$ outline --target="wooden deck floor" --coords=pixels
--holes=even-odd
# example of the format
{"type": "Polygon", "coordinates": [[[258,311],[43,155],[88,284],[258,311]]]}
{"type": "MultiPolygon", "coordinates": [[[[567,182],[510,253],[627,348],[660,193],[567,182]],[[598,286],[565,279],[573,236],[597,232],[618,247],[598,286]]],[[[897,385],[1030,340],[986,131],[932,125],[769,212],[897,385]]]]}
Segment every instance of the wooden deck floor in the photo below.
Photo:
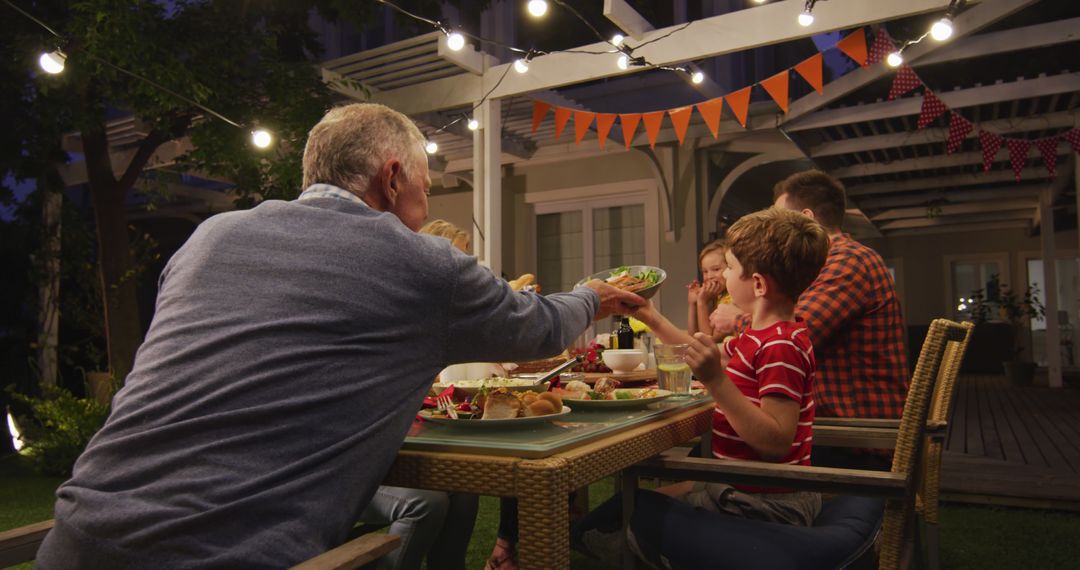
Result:
{"type": "Polygon", "coordinates": [[[985,375],[964,375],[958,381],[943,463],[942,488],[943,500],[1076,510],[1080,512],[1080,389],[1011,386],[1003,376],[985,375]]]}

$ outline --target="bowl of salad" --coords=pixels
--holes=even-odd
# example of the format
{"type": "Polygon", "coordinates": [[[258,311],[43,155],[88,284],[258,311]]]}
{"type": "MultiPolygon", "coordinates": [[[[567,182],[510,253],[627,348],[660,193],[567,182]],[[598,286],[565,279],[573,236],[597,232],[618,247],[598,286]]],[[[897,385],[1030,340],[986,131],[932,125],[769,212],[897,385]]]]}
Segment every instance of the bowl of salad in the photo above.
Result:
{"type": "Polygon", "coordinates": [[[635,293],[646,299],[651,298],[658,290],[661,284],[666,280],[667,274],[663,269],[657,267],[642,265],[627,265],[601,271],[590,275],[580,281],[575,285],[579,286],[593,279],[599,279],[619,288],[635,293]]]}

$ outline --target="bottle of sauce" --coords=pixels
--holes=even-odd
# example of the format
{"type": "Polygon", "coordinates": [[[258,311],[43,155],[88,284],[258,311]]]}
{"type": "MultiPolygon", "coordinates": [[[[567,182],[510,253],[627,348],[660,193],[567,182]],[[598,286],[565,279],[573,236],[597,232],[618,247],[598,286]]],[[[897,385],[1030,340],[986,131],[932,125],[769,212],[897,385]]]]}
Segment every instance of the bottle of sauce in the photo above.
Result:
{"type": "Polygon", "coordinates": [[[629,317],[623,316],[620,325],[616,332],[618,349],[634,349],[634,333],[630,325],[629,317]]]}

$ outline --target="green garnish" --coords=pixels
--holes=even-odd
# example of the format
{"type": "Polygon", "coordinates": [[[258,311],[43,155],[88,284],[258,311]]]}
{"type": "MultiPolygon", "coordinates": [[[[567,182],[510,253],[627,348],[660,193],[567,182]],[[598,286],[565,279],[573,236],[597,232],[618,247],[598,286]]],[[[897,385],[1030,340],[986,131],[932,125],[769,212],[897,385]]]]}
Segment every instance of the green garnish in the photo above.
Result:
{"type": "Polygon", "coordinates": [[[616,390],[614,393],[616,400],[628,400],[635,399],[636,395],[636,391],[632,390],[616,390]]]}

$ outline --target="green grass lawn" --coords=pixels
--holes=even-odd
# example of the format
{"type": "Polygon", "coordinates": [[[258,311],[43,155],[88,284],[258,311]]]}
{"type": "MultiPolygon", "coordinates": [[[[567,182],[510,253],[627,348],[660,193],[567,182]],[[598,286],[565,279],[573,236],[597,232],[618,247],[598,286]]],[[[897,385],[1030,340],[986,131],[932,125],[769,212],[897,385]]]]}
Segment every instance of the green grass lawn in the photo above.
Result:
{"type": "MultiPolygon", "coordinates": [[[[941,535],[941,567],[949,569],[1028,568],[1051,569],[1077,568],[1080,554],[1080,513],[1029,510],[948,504],[942,508],[941,535]]],[[[51,518],[55,488],[63,480],[53,477],[43,477],[32,472],[18,456],[0,457],[0,531],[51,518]]],[[[498,517],[498,499],[483,497],[480,504],[480,510],[468,554],[467,568],[482,569],[494,543],[498,517]]],[[[590,503],[594,507],[613,494],[612,480],[606,479],[590,485],[590,503]]],[[[574,553],[573,568],[583,570],[603,567],[598,563],[574,553]]]]}

